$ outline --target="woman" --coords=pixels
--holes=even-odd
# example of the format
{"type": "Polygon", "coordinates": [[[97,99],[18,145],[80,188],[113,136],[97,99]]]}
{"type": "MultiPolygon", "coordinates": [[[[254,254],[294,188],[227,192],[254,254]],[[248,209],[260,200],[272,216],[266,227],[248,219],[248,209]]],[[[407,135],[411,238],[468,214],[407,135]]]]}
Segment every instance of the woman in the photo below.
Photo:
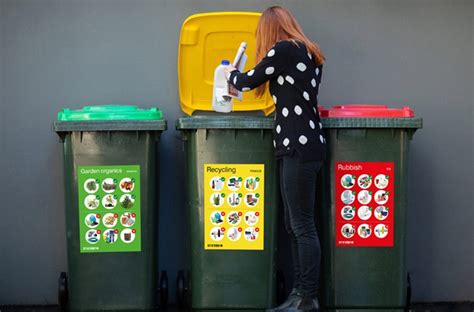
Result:
{"type": "Polygon", "coordinates": [[[317,311],[319,307],[317,296],[321,254],[319,241],[314,221],[315,195],[317,175],[325,156],[326,144],[321,125],[317,104],[318,89],[320,84],[324,57],[317,45],[308,39],[295,19],[287,9],[279,6],[273,6],[264,11],[259,21],[256,32],[257,50],[256,55],[258,64],[246,73],[241,73],[232,66],[226,67],[226,74],[230,83],[240,90],[248,91],[256,88],[256,96],[263,96],[268,86],[276,107],[274,137],[275,156],[280,160],[280,171],[281,189],[285,213],[285,225],[291,240],[294,271],[294,287],[287,300],[273,311],[290,311],[294,310],[317,311]]]}

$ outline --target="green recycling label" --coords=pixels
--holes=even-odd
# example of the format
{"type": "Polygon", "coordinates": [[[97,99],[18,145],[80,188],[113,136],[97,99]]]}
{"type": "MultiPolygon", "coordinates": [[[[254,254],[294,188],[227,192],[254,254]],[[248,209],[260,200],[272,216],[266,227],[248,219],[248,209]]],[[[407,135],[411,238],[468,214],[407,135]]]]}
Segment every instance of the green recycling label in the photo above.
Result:
{"type": "Polygon", "coordinates": [[[140,165],[126,165],[124,166],[79,166],[77,171],[78,183],[79,207],[80,253],[107,252],[141,252],[141,226],[140,209],[141,205],[140,192],[140,165]]]}

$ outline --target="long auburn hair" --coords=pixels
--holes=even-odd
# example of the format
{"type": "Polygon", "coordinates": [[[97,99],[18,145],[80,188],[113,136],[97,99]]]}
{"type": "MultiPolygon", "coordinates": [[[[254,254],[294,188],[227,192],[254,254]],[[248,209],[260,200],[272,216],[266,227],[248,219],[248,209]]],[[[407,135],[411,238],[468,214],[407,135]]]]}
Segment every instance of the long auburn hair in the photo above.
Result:
{"type": "MultiPolygon", "coordinates": [[[[258,64],[265,56],[265,53],[276,43],[282,40],[287,40],[291,41],[295,44],[299,41],[304,43],[309,53],[311,54],[316,65],[324,64],[325,58],[318,45],[314,42],[307,38],[299,24],[289,10],[280,6],[273,6],[266,9],[262,14],[259,20],[256,31],[256,60],[258,64]]],[[[256,93],[257,97],[263,96],[267,88],[268,83],[266,83],[256,88],[256,93]]]]}

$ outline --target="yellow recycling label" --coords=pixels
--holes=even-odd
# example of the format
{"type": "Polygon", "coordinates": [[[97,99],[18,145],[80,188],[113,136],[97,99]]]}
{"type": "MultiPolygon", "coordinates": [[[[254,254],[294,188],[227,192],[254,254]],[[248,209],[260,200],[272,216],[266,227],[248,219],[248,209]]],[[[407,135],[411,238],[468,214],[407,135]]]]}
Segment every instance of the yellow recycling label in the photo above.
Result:
{"type": "Polygon", "coordinates": [[[209,250],[264,250],[264,164],[204,164],[204,220],[205,224],[204,231],[204,249],[209,250]]]}

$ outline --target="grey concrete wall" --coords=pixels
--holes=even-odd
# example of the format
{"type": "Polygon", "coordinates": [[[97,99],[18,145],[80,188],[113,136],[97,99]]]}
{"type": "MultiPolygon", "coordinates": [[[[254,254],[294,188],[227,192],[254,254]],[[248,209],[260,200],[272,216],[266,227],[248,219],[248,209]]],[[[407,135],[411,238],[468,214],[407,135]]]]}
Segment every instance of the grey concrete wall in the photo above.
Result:
{"type": "Polygon", "coordinates": [[[161,157],[162,176],[174,178],[162,185],[160,243],[167,251],[160,256],[160,267],[171,272],[173,290],[175,272],[188,264],[186,249],[181,245],[188,233],[171,224],[185,212],[183,196],[177,191],[184,177],[181,144],[174,129],[174,120],[181,115],[177,90],[176,57],[179,32],[182,21],[194,12],[240,10],[260,11],[274,3],[286,4],[294,13],[309,36],[319,42],[327,57],[320,102],[327,106],[344,103],[382,103],[393,106],[409,105],[425,120],[424,129],[416,133],[411,150],[408,235],[408,267],[412,275],[415,301],[474,300],[473,197],[473,25],[474,6],[472,1],[377,1],[373,0],[291,1],[195,1],[173,0],[142,1],[107,0],[61,1],[0,0],[1,148],[0,158],[1,172],[0,304],[44,304],[56,302],[56,284],[58,273],[67,269],[63,204],[61,147],[50,124],[61,107],[77,108],[89,104],[132,103],[146,107],[159,106],[170,123],[170,130],[163,135],[161,157]]]}

